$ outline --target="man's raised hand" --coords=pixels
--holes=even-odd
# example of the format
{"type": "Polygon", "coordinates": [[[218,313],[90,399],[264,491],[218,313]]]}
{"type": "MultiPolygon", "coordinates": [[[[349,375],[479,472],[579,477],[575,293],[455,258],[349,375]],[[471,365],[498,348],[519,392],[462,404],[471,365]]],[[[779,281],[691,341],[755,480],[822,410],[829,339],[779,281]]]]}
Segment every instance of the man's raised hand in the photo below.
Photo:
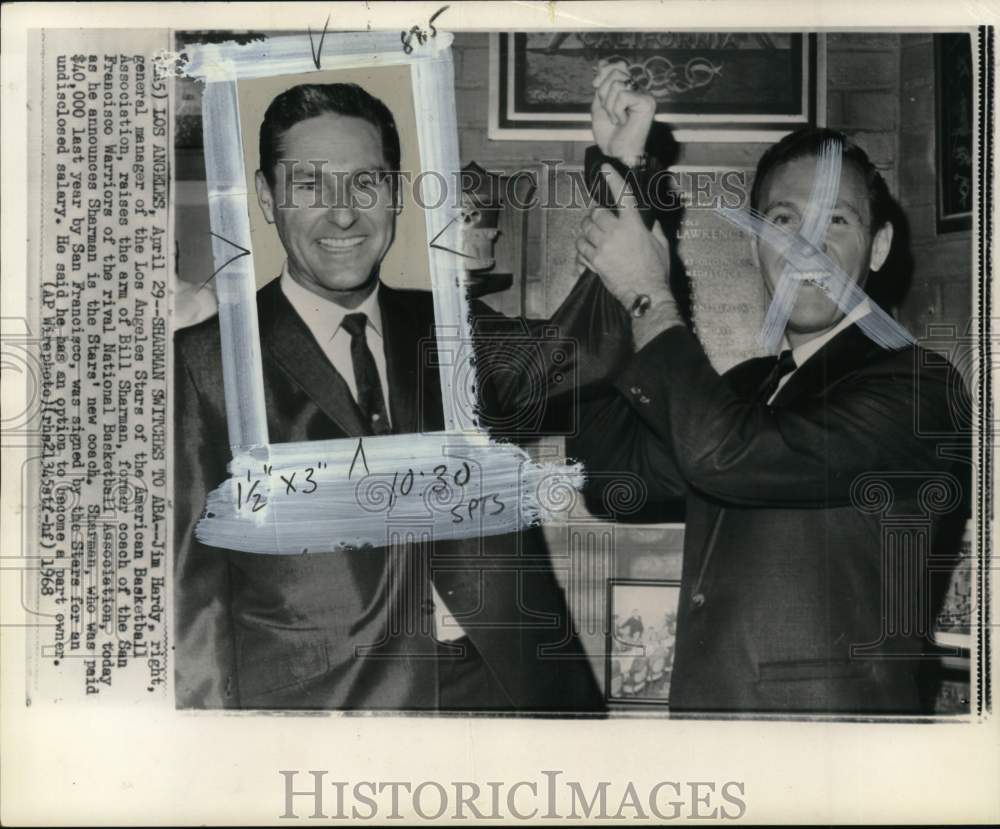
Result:
{"type": "Polygon", "coordinates": [[[604,164],[601,169],[618,210],[617,216],[612,210],[601,207],[594,208],[582,222],[577,242],[577,250],[582,262],[599,275],[609,291],[628,308],[638,295],[644,294],[655,300],[670,297],[668,283],[670,256],[668,243],[658,224],[654,223],[652,233],[644,224],[634,195],[622,177],[610,165],[604,164]]]}
{"type": "Polygon", "coordinates": [[[633,89],[626,62],[621,61],[611,62],[600,60],[593,83],[595,91],[591,112],[594,137],[599,148],[607,156],[618,159],[628,166],[634,166],[644,152],[646,141],[655,113],[655,100],[650,94],[633,89]]]}

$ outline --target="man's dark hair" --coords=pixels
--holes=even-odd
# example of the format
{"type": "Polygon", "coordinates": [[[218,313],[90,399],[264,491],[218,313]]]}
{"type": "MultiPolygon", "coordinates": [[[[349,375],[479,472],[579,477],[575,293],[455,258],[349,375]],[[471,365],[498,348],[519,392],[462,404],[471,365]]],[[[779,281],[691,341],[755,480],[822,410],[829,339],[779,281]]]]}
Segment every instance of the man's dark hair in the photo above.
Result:
{"type": "Polygon", "coordinates": [[[364,119],[377,128],[381,137],[384,160],[390,172],[397,172],[400,167],[401,152],[399,136],[393,115],[383,102],[355,84],[347,83],[304,84],[289,88],[276,97],[267,108],[259,133],[259,147],[260,167],[270,187],[275,187],[275,171],[280,155],[280,144],[283,134],[298,122],[326,114],[334,114],[364,119]]]}
{"type": "Polygon", "coordinates": [[[851,141],[841,132],[826,128],[804,128],[791,133],[769,148],[759,160],[750,196],[750,207],[759,209],[760,192],[767,177],[777,167],[799,158],[809,156],[818,157],[824,143],[832,139],[841,145],[843,162],[853,164],[862,175],[868,191],[870,214],[870,230],[875,231],[890,219],[892,199],[883,178],[862,149],[851,141]]]}

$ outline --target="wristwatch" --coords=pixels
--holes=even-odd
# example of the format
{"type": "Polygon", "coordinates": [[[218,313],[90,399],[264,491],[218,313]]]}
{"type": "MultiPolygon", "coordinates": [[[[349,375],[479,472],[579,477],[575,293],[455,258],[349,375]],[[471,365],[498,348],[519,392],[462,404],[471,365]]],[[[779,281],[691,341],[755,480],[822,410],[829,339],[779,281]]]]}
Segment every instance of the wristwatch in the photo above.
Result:
{"type": "Polygon", "coordinates": [[[629,309],[630,316],[637,319],[643,316],[651,306],[651,297],[647,294],[639,294],[633,301],[629,309]]]}

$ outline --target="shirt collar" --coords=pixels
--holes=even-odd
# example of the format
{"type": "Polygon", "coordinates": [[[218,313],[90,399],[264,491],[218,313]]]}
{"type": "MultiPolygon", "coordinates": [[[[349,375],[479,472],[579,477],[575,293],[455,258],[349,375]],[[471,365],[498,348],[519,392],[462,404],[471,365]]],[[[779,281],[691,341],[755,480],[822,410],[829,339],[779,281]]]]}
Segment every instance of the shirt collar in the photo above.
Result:
{"type": "Polygon", "coordinates": [[[283,267],[280,279],[281,290],[312,333],[318,342],[326,342],[333,338],[340,328],[344,317],[349,313],[365,313],[368,319],[368,325],[378,336],[382,338],[382,321],[379,300],[380,283],[372,292],[357,308],[347,309],[332,301],[323,298],[299,284],[289,273],[287,260],[283,267]]]}
{"type": "Polygon", "coordinates": [[[796,367],[800,367],[837,335],[871,312],[870,300],[866,299],[859,303],[834,327],[822,335],[814,338],[792,349],[792,353],[796,367]]]}

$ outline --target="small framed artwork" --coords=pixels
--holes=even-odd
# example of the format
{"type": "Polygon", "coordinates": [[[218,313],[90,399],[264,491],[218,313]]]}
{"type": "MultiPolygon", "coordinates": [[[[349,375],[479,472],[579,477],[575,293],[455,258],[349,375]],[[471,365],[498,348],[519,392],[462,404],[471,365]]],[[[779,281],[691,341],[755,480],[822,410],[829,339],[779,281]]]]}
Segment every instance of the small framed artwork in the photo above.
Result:
{"type": "Polygon", "coordinates": [[[973,67],[970,35],[964,33],[935,34],[936,106],[937,179],[937,228],[939,233],[971,229],[974,181],[973,176],[973,67]]]}
{"type": "Polygon", "coordinates": [[[489,137],[494,140],[590,141],[591,84],[587,83],[600,59],[625,61],[637,86],[650,92],[657,101],[657,120],[669,123],[677,141],[775,141],[794,128],[822,123],[826,103],[820,99],[826,86],[823,36],[797,32],[579,32],[499,33],[491,38],[489,137]]]}
{"type": "Polygon", "coordinates": [[[609,624],[606,649],[606,696],[609,703],[668,704],[676,638],[676,621],[681,582],[673,580],[613,580],[608,585],[608,614],[609,624]]]}

